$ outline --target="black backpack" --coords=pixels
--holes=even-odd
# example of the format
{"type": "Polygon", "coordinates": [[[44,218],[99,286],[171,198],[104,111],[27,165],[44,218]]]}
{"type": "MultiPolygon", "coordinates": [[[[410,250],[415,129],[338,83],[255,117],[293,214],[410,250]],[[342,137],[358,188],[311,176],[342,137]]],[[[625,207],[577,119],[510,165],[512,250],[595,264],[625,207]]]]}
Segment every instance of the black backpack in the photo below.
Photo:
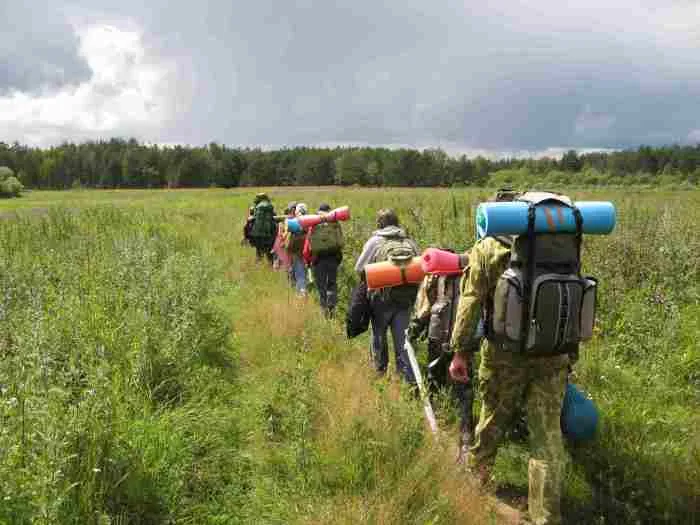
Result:
{"type": "Polygon", "coordinates": [[[595,309],[597,282],[594,278],[581,276],[582,217],[568,197],[550,193],[526,193],[516,199],[528,203],[528,232],[510,239],[497,238],[500,242],[510,244],[511,255],[508,267],[497,281],[492,302],[488,307],[489,328],[488,333],[489,338],[528,355],[557,355],[576,351],[580,342],[592,337],[595,309]],[[543,204],[571,207],[578,227],[576,233],[536,233],[534,228],[536,209],[543,204]]]}

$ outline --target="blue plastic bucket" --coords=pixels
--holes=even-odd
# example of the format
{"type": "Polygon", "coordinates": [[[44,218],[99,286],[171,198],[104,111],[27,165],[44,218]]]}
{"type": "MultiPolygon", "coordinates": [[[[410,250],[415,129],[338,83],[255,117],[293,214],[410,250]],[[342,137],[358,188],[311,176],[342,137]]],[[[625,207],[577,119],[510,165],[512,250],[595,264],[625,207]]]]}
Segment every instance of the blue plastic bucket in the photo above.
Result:
{"type": "Polygon", "coordinates": [[[578,442],[590,440],[595,436],[598,424],[599,415],[597,408],[591,399],[585,396],[575,385],[568,382],[560,419],[561,429],[566,438],[578,442]]]}

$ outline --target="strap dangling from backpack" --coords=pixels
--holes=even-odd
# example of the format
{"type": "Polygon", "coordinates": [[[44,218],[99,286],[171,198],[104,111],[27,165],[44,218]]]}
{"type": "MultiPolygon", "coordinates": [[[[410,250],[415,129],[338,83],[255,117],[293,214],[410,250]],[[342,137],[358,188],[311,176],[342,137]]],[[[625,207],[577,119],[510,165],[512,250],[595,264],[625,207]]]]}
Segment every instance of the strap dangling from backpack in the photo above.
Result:
{"type": "Polygon", "coordinates": [[[576,271],[578,276],[581,277],[581,254],[583,231],[583,218],[581,213],[579,209],[574,206],[573,209],[573,214],[575,219],[576,225],[576,232],[577,254],[577,263],[576,271]]]}
{"type": "Polygon", "coordinates": [[[523,303],[521,351],[524,354],[528,338],[530,327],[528,323],[530,315],[531,303],[531,288],[535,270],[535,254],[536,244],[535,231],[536,209],[536,204],[530,203],[528,210],[528,226],[527,233],[528,237],[527,270],[523,287],[524,292],[523,303]]]}

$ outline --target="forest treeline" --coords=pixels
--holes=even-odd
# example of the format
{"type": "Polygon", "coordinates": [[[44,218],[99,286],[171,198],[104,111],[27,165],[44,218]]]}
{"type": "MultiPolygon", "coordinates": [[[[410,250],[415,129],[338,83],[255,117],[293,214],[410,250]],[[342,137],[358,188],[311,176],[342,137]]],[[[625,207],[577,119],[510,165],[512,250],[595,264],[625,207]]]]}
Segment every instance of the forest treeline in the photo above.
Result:
{"type": "Polygon", "coordinates": [[[65,145],[43,149],[0,142],[0,166],[7,166],[25,187],[40,189],[63,189],[77,187],[105,188],[218,187],[285,185],[451,186],[519,185],[532,183],[602,185],[648,184],[653,185],[700,185],[700,144],[693,146],[640,147],[635,150],[578,154],[574,149],[559,158],[519,159],[511,158],[492,160],[482,157],[453,157],[438,149],[336,148],[311,148],[301,147],[269,151],[231,148],[214,143],[201,147],[144,145],[133,139],[116,139],[65,145]]]}

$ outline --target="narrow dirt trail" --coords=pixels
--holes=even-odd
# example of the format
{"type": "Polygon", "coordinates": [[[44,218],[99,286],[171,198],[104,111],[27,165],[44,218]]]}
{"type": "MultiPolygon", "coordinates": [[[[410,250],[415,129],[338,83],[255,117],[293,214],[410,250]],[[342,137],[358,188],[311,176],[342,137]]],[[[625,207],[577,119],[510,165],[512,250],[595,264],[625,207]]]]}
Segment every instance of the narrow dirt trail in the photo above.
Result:
{"type": "Polygon", "coordinates": [[[255,510],[260,518],[283,518],[292,523],[492,523],[514,525],[521,522],[520,512],[490,496],[483,495],[455,462],[455,439],[450,429],[444,429],[436,441],[423,419],[420,403],[407,396],[396,378],[376,380],[368,363],[367,339],[346,340],[341,319],[329,323],[321,315],[314,297],[299,301],[282,275],[246,260],[228,276],[239,284],[236,302],[245,301],[244,308],[237,309],[233,320],[240,360],[241,406],[259,417],[242,416],[247,437],[246,454],[253,458],[257,475],[267,480],[264,490],[293,502],[302,512],[293,514],[263,494],[264,506],[255,510]],[[433,509],[436,497],[443,501],[439,510],[433,509]],[[287,474],[279,478],[280,464],[287,474]]]}

